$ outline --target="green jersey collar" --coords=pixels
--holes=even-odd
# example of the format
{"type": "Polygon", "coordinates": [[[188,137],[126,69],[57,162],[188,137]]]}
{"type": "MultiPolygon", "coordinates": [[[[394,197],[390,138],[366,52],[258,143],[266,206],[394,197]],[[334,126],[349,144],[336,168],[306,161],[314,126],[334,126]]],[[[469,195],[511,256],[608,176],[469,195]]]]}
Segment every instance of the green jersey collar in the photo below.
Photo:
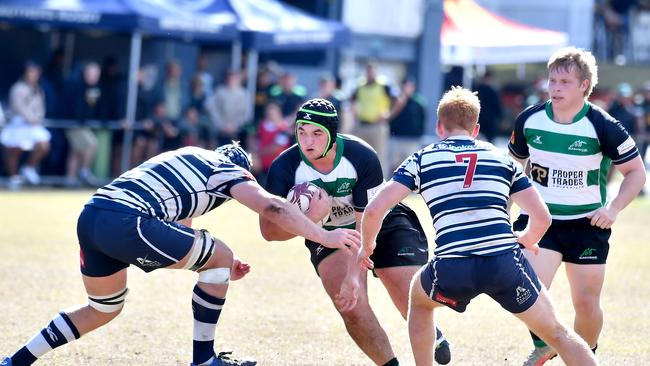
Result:
{"type": "MultiPolygon", "coordinates": [[[[580,120],[585,116],[589,109],[589,105],[586,101],[582,108],[574,117],[572,121],[572,123],[574,123],[580,120]]],[[[552,108],[552,105],[550,100],[548,100],[545,105],[545,110],[548,117],[553,121],[554,121],[554,116],[552,108]]]]}

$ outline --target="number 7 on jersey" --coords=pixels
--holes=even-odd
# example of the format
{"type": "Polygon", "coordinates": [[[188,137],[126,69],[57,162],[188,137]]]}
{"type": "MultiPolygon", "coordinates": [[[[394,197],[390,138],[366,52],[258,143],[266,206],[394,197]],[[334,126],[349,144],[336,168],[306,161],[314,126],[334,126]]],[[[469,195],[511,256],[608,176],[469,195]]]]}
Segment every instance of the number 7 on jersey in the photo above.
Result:
{"type": "Polygon", "coordinates": [[[463,188],[469,188],[472,184],[475,172],[477,160],[477,153],[463,153],[455,155],[455,159],[457,163],[467,163],[468,165],[465,176],[463,184],[463,188]]]}

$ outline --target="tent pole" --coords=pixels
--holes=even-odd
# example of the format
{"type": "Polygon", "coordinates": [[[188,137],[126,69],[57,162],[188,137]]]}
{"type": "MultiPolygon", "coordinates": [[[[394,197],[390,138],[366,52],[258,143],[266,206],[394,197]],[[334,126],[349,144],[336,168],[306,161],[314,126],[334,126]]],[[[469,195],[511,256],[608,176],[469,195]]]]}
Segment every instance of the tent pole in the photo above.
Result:
{"type": "Polygon", "coordinates": [[[246,72],[247,72],[247,90],[249,94],[249,101],[250,105],[251,117],[254,113],[256,88],[257,77],[258,59],[258,51],[251,48],[248,52],[246,72]]]}
{"type": "Polygon", "coordinates": [[[142,40],[142,36],[140,32],[136,31],[132,34],[131,41],[128,80],[128,88],[126,113],[127,127],[124,132],[121,162],[121,172],[125,172],[130,168],[131,160],[131,155],[133,139],[133,126],[135,122],[136,109],[137,105],[137,75],[140,63],[142,40]]]}
{"type": "Polygon", "coordinates": [[[231,70],[237,71],[241,71],[241,62],[243,49],[242,51],[242,45],[241,41],[237,40],[236,40],[232,42],[231,53],[231,67],[230,65],[231,70]]]}
{"type": "Polygon", "coordinates": [[[75,44],[76,35],[72,32],[65,33],[65,38],[63,48],[64,46],[64,53],[63,76],[67,78],[71,73],[72,64],[73,60],[75,44]]]}

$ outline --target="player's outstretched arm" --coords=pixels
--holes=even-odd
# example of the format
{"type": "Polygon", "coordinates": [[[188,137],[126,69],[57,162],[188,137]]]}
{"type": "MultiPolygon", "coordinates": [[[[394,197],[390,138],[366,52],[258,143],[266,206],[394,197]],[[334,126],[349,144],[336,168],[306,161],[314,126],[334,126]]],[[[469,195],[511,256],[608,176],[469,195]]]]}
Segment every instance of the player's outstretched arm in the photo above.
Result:
{"type": "Polygon", "coordinates": [[[361,219],[362,245],[357,255],[357,261],[351,265],[346,276],[342,282],[338,293],[335,297],[335,303],[339,311],[343,312],[351,310],[356,306],[357,300],[357,294],[359,286],[358,279],[359,265],[369,269],[373,268],[374,264],[370,258],[376,245],[375,241],[382,224],[383,219],[390,208],[394,206],[411,193],[410,189],[403,185],[394,181],[390,181],[372,197],[365,209],[361,219]]]}
{"type": "MultiPolygon", "coordinates": [[[[318,194],[312,198],[308,210],[304,213],[312,222],[317,223],[323,220],[324,217],[328,214],[331,209],[332,204],[331,197],[323,190],[319,187],[318,194]]],[[[259,218],[259,222],[261,233],[265,240],[270,241],[285,241],[293,238],[297,236],[284,230],[279,226],[267,218],[260,214],[259,218]]]]}
{"type": "Polygon", "coordinates": [[[609,229],[615,221],[619,212],[626,207],[639,193],[645,184],[646,178],[645,168],[641,157],[638,156],[627,162],[614,166],[621,172],[624,177],[621,183],[618,194],[610,203],[596,211],[593,215],[590,216],[591,221],[591,225],[605,229],[609,229]]]}
{"type": "Polygon", "coordinates": [[[351,254],[358,250],[360,243],[360,234],[354,230],[340,229],[332,231],[326,231],[314,223],[308,218],[295,206],[291,204],[283,198],[273,195],[265,190],[255,182],[249,181],[237,184],[231,188],[231,194],[233,198],[278,226],[282,229],[292,234],[301,236],[330,248],[337,248],[346,250],[351,254]]]}
{"type": "Polygon", "coordinates": [[[528,213],[529,217],[528,225],[523,231],[515,233],[518,237],[518,242],[528,249],[532,250],[537,255],[539,248],[538,243],[550,225],[552,219],[549,211],[540,194],[534,187],[531,186],[513,194],[511,198],[517,205],[528,213]]]}
{"type": "Polygon", "coordinates": [[[372,261],[368,258],[374,251],[376,238],[380,230],[384,218],[389,209],[396,205],[410,194],[411,190],[404,185],[395,181],[391,180],[380,189],[370,200],[364,211],[361,222],[362,242],[362,251],[360,260],[361,264],[372,269],[372,261]]]}

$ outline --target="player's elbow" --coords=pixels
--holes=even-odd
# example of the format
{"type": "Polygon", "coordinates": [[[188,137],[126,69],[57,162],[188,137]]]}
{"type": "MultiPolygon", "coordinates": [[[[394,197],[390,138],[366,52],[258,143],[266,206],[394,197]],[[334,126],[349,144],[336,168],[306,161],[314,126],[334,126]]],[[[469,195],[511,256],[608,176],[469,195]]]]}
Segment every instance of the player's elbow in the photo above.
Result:
{"type": "Polygon", "coordinates": [[[552,222],[552,217],[548,209],[545,209],[543,213],[543,215],[541,219],[543,226],[547,229],[549,228],[552,222]]]}
{"type": "Polygon", "coordinates": [[[546,205],[543,205],[540,209],[535,212],[534,222],[536,222],[538,227],[542,228],[545,230],[544,231],[549,228],[552,222],[552,217],[546,205]]]}
{"type": "Polygon", "coordinates": [[[383,217],[383,216],[385,212],[377,206],[371,203],[371,204],[366,207],[363,213],[364,220],[365,219],[372,220],[376,221],[383,217]]]}
{"type": "Polygon", "coordinates": [[[261,233],[263,238],[268,242],[274,241],[275,239],[271,232],[267,230],[262,230],[261,233]]]}
{"type": "Polygon", "coordinates": [[[279,237],[277,228],[273,222],[268,219],[264,217],[260,217],[260,231],[263,238],[268,242],[277,240],[281,239],[279,237]]]}
{"type": "Polygon", "coordinates": [[[270,241],[274,240],[272,233],[271,226],[270,228],[271,223],[266,219],[262,217],[260,217],[259,221],[260,231],[262,236],[266,241],[270,241]]]}
{"type": "Polygon", "coordinates": [[[285,214],[290,207],[287,207],[288,203],[280,198],[274,198],[269,201],[262,211],[259,220],[260,229],[262,236],[266,241],[287,240],[286,232],[279,227],[276,223],[281,216],[285,214]]]}

